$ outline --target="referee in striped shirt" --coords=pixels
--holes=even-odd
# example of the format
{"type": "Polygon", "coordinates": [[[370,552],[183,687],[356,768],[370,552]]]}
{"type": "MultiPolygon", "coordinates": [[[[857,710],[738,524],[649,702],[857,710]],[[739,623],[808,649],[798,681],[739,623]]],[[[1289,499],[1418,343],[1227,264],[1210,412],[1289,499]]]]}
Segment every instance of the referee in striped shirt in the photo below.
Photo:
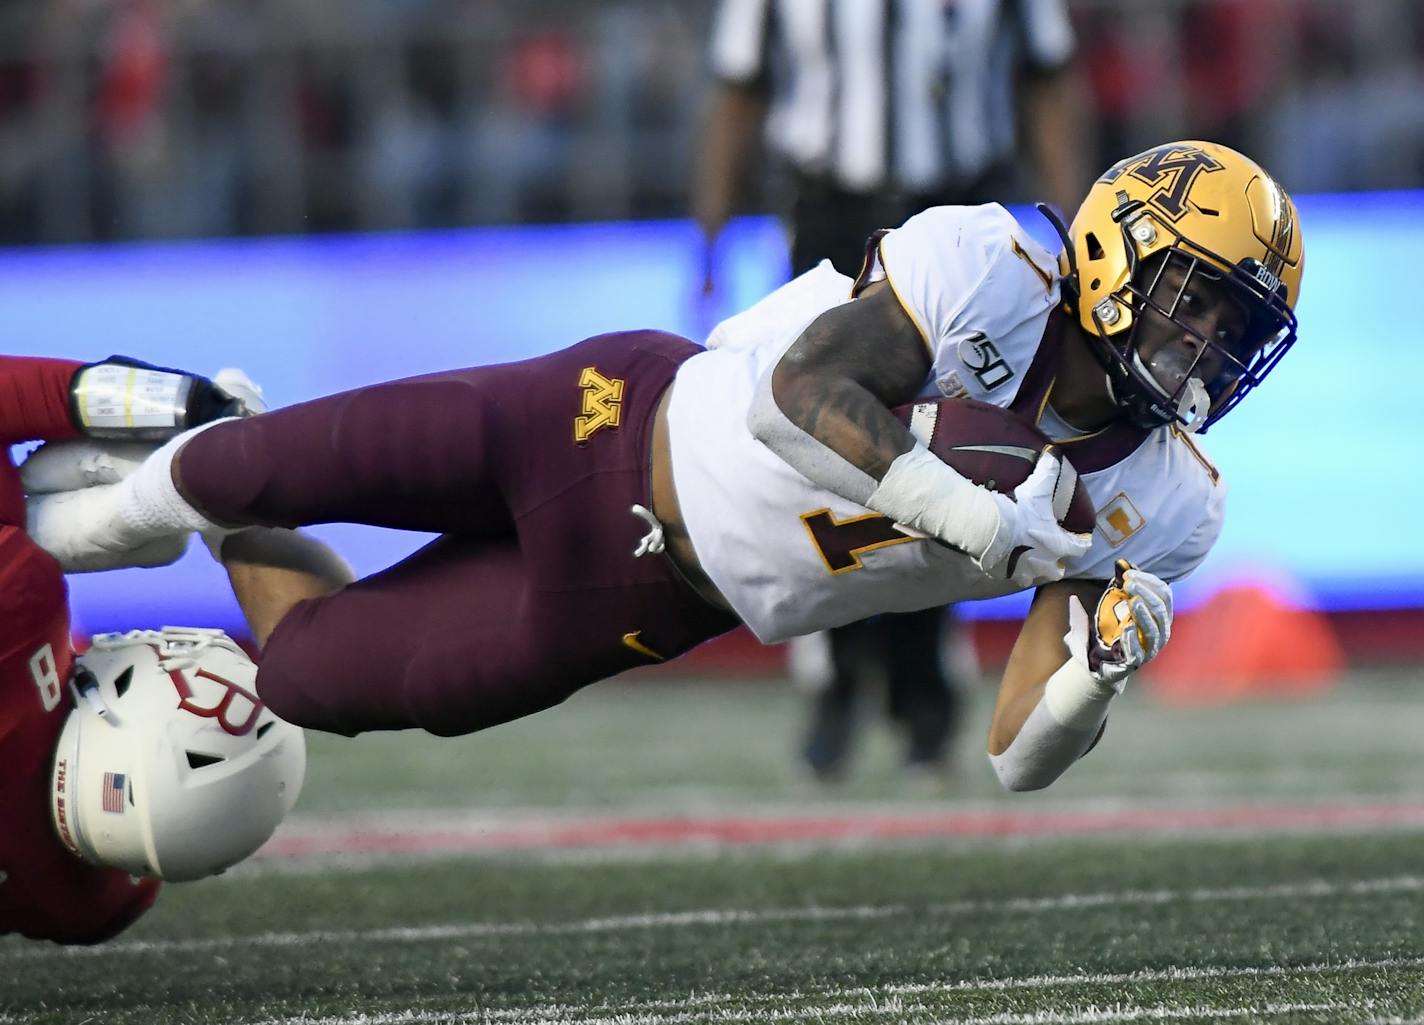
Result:
{"type": "MultiPolygon", "coordinates": [[[[693,211],[706,239],[704,294],[715,292],[713,251],[764,131],[766,146],[793,183],[789,214],[792,274],[800,274],[828,257],[840,272],[856,275],[870,234],[931,206],[1041,197],[1071,215],[1087,185],[1086,97],[1073,63],[1074,39],[1063,0],[719,0],[710,49],[715,88],[693,188],[693,211]],[[1020,140],[1031,159],[1020,160],[1020,140]]],[[[882,676],[888,684],[890,714],[906,730],[906,766],[930,776],[949,769],[961,688],[945,677],[940,657],[945,611],[932,609],[843,626],[793,649],[793,665],[813,666],[804,676],[819,691],[802,754],[818,779],[837,780],[847,767],[859,691],[882,676]]]]}

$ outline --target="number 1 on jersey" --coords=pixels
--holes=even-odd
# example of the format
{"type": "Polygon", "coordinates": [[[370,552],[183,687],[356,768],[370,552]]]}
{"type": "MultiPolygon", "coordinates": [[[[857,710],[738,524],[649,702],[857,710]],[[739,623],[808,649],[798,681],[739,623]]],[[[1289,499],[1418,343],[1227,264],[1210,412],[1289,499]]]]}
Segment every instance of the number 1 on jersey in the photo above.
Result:
{"type": "Polygon", "coordinates": [[[839,521],[825,508],[801,515],[801,519],[829,572],[834,575],[864,567],[860,556],[866,552],[916,539],[897,529],[888,517],[874,513],[839,521]]]}

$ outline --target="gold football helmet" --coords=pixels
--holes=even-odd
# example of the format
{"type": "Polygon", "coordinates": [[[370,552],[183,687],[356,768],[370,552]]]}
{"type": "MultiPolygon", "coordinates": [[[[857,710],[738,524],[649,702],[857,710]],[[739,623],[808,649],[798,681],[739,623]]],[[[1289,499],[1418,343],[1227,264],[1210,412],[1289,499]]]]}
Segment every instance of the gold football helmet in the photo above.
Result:
{"type": "Polygon", "coordinates": [[[1134,421],[1147,428],[1175,422],[1190,430],[1205,429],[1231,409],[1272,370],[1296,339],[1296,313],[1303,268],[1303,245],[1297,211],[1289,195],[1256,163],[1227,147],[1210,142],[1184,141],[1159,146],[1119,162],[1094,183],[1069,229],[1063,271],[1070,283],[1067,300],[1105,369],[1116,400],[1134,421]],[[1160,340],[1169,336],[1186,342],[1174,352],[1160,340]]]}

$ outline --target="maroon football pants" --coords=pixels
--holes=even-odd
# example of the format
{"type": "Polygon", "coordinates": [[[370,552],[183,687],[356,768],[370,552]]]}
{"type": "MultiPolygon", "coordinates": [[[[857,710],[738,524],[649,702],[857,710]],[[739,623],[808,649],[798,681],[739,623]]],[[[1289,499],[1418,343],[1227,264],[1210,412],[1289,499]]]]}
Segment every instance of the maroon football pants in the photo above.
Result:
{"type": "Polygon", "coordinates": [[[300,602],[281,620],[263,652],[256,686],[275,713],[298,725],[345,734],[418,726],[443,736],[470,732],[553,706],[587,684],[635,666],[671,658],[737,624],[734,617],[699,598],[664,555],[632,556],[647,526],[629,511],[633,503],[650,506],[650,453],[655,409],[681,363],[701,349],[678,336],[645,331],[597,336],[557,353],[523,362],[453,371],[363,388],[212,428],[190,441],[179,462],[182,488],[200,508],[218,521],[292,527],[330,522],[351,522],[438,533],[443,536],[394,566],[324,598],[300,602]]]}

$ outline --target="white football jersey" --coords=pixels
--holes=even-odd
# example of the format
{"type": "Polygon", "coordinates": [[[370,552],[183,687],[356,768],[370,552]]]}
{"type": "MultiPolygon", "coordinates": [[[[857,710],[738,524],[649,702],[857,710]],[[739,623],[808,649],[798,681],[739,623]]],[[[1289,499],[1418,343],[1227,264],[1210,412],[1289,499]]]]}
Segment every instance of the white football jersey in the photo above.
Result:
{"type": "MultiPolygon", "coordinates": [[[[1015,586],[981,573],[968,557],[933,541],[913,539],[894,528],[887,518],[812,483],[751,435],[746,420],[758,383],[816,316],[850,299],[854,282],[824,263],[714,328],[706,351],[686,361],[677,374],[669,410],[673,474],[682,513],[703,569],[759,639],[767,643],[886,613],[1006,594],[1015,586]]],[[[1146,437],[1124,424],[1081,438],[1054,417],[1049,403],[1057,342],[1045,342],[1045,326],[1060,297],[1056,258],[1029,236],[1002,206],[937,207],[917,215],[883,237],[868,280],[885,277],[925,340],[933,362],[921,398],[965,395],[1025,413],[1057,441],[1078,470],[1098,513],[1091,551],[1069,565],[1068,577],[1107,580],[1118,557],[1172,581],[1199,565],[1220,532],[1226,486],[1194,441],[1173,428],[1160,428],[1146,437]]]]}

